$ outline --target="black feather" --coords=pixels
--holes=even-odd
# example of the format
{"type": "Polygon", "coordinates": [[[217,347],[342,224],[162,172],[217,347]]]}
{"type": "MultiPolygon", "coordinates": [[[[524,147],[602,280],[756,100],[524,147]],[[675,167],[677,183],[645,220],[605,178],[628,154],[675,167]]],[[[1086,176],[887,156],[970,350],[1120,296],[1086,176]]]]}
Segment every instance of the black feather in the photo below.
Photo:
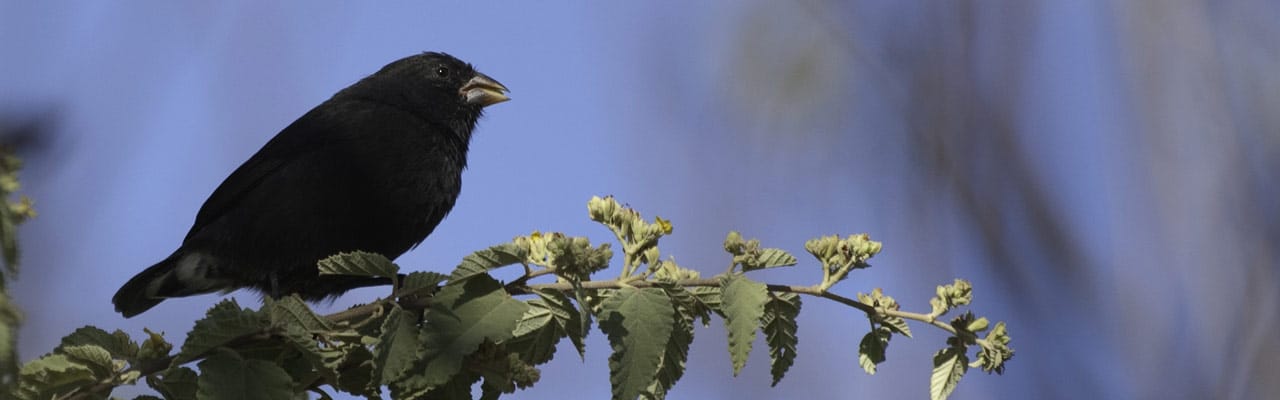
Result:
{"type": "Polygon", "coordinates": [[[393,259],[420,243],[451,210],[460,191],[470,137],[484,106],[506,100],[504,87],[461,61],[443,53],[425,53],[398,60],[334,95],[285,128],[235,171],[206,200],[181,246],[168,258],[129,280],[113,298],[117,310],[127,317],[141,313],[167,298],[250,287],[274,298],[295,293],[308,300],[321,300],[357,287],[387,283],[379,278],[319,277],[316,262],[334,253],[360,250],[379,253],[393,259]],[[468,97],[468,88],[484,96],[468,97]]]}

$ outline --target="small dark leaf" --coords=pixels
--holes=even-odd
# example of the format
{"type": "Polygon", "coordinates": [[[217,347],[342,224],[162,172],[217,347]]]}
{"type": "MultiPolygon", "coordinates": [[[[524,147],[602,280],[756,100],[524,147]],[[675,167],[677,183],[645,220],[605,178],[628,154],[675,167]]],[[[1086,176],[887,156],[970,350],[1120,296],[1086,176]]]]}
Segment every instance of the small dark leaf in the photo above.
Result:
{"type": "Polygon", "coordinates": [[[885,361],[885,353],[893,332],[886,327],[880,326],[867,333],[860,342],[859,347],[859,364],[867,374],[874,375],[877,369],[877,365],[885,361]]]}

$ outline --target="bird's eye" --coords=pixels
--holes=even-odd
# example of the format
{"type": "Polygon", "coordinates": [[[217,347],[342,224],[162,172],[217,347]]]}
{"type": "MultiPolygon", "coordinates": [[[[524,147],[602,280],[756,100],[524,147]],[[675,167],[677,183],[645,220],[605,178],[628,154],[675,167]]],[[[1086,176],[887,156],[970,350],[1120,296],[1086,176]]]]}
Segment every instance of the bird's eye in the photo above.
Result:
{"type": "Polygon", "coordinates": [[[435,73],[437,76],[442,78],[448,76],[450,72],[448,68],[443,66],[440,66],[436,68],[435,73]]]}

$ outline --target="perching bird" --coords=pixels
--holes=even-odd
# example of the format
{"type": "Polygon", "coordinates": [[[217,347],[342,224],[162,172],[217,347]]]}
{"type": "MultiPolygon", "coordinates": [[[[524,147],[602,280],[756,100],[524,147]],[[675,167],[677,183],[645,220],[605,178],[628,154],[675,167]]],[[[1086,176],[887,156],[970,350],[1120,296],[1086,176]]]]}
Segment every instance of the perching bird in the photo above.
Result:
{"type": "Polygon", "coordinates": [[[287,126],[235,171],[206,200],[181,246],[170,256],[129,280],[113,297],[116,310],[128,318],[143,312],[168,298],[247,288],[275,297],[294,294],[311,301],[337,296],[353,288],[389,283],[386,279],[318,275],[317,261],[334,254],[359,250],[378,253],[393,259],[422,242],[451,210],[461,190],[461,177],[472,132],[484,107],[508,100],[506,87],[450,55],[429,52],[400,59],[341,91],[287,126]]]}

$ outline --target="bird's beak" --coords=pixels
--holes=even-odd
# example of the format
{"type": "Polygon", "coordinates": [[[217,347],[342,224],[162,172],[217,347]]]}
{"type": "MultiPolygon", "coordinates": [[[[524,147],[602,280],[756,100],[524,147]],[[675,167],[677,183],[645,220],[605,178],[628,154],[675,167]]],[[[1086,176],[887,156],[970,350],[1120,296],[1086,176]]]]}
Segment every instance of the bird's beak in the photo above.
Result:
{"type": "Polygon", "coordinates": [[[466,103],[476,105],[483,107],[506,101],[510,99],[505,93],[510,92],[505,86],[493,79],[481,73],[477,73],[474,77],[464,84],[460,90],[460,94],[465,98],[466,103]]]}

